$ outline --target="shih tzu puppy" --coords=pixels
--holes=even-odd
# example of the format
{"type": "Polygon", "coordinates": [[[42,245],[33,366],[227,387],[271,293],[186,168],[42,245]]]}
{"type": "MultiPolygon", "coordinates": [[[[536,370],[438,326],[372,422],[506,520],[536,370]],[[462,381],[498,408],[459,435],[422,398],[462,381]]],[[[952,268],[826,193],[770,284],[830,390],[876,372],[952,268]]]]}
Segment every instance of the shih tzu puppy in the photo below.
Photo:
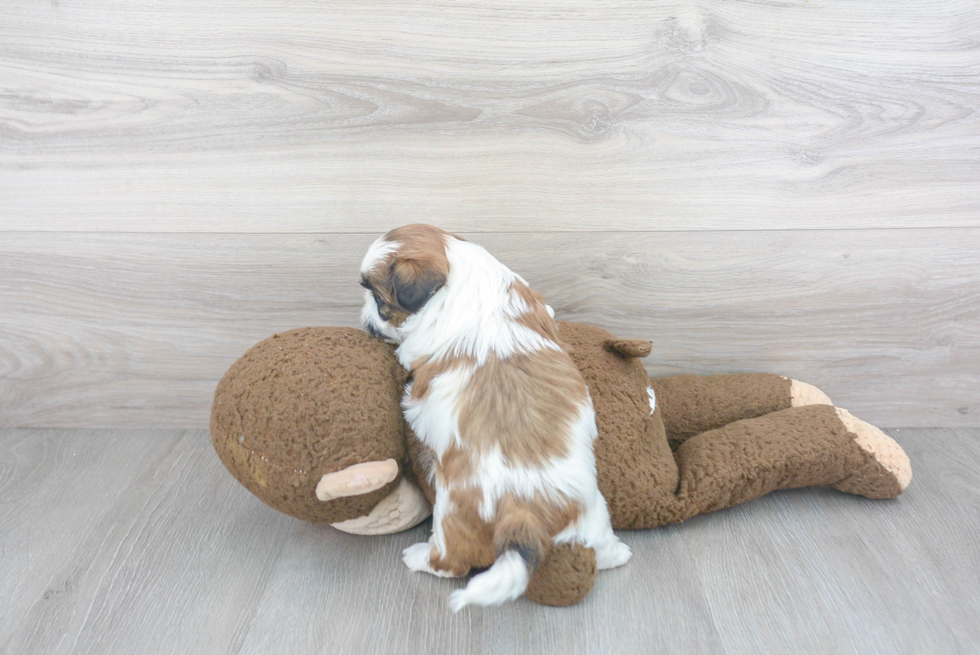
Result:
{"type": "Polygon", "coordinates": [[[551,310],[526,282],[479,246],[429,225],[410,225],[393,230],[373,242],[360,267],[365,296],[362,318],[366,330],[397,345],[398,361],[413,374],[402,401],[406,418],[418,438],[433,452],[432,481],[436,492],[431,539],[405,549],[403,559],[409,569],[446,577],[467,575],[471,568],[491,567],[449,597],[454,612],[469,604],[492,605],[519,597],[552,544],[575,542],[594,549],[600,570],[626,564],[632,553],[613,533],[605,500],[598,488],[593,446],[597,431],[592,401],[583,378],[561,344],[551,310]]]}

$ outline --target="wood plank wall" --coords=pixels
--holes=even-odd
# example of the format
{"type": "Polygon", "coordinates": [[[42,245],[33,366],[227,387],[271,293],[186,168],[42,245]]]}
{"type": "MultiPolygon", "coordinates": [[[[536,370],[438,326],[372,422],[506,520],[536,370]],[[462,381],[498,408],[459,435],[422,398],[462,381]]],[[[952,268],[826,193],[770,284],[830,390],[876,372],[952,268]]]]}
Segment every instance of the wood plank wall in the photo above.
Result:
{"type": "Polygon", "coordinates": [[[206,427],[213,385],[250,344],[276,331],[309,324],[355,325],[359,301],[356,268],[375,235],[407,222],[434,222],[483,244],[542,291],[563,318],[599,323],[625,336],[652,337],[651,374],[773,371],[810,381],[861,417],[886,427],[980,426],[980,6],[973,0],[912,0],[895,4],[820,0],[752,2],[519,1],[321,2],[164,0],[158,3],[0,0],[0,427],[206,427]]]}

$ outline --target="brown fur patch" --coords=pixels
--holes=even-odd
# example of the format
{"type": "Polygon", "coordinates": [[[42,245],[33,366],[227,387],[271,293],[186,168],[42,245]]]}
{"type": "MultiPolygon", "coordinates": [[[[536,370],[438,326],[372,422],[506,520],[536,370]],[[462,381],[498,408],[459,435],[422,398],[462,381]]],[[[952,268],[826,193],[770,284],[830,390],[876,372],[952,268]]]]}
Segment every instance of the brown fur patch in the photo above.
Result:
{"type": "Polygon", "coordinates": [[[482,493],[479,488],[469,487],[451,490],[449,494],[452,505],[451,511],[443,517],[442,526],[446,544],[446,553],[440,558],[433,549],[430,558],[430,565],[437,570],[447,570],[458,576],[465,575],[472,567],[481,568],[490,566],[495,560],[493,541],[493,525],[480,518],[479,509],[482,493]]]}
{"type": "Polygon", "coordinates": [[[566,352],[550,350],[516,354],[504,359],[493,356],[475,370],[469,383],[459,396],[458,404],[460,437],[464,444],[478,454],[488,453],[494,446],[498,447],[508,463],[539,466],[568,453],[571,426],[578,417],[587,396],[587,388],[580,374],[566,352]]]}
{"type": "Polygon", "coordinates": [[[439,483],[448,487],[452,483],[457,483],[469,480],[474,473],[474,462],[471,453],[452,444],[446,449],[436,470],[439,483]]]}
{"type": "Polygon", "coordinates": [[[553,537],[579,518],[583,508],[577,503],[564,499],[556,504],[548,501],[539,493],[529,500],[506,495],[498,502],[495,531],[495,548],[498,555],[510,540],[519,543],[531,543],[536,539],[544,539],[538,544],[545,555],[553,537]]]}
{"type": "Polygon", "coordinates": [[[385,239],[390,242],[398,241],[401,245],[393,255],[398,259],[415,261],[426,264],[426,267],[444,275],[448,275],[449,265],[445,252],[447,238],[453,237],[449,233],[434,226],[422,224],[411,224],[391,230],[385,235],[385,239]]]}
{"type": "MultiPolygon", "coordinates": [[[[521,499],[508,495],[500,499],[491,522],[484,521],[479,513],[482,491],[477,487],[466,487],[449,491],[452,509],[443,519],[442,525],[447,551],[441,558],[433,551],[430,557],[430,564],[434,569],[451,571],[454,575],[464,575],[472,568],[483,568],[492,565],[502,551],[512,547],[520,547],[523,555],[528,552],[535,553],[537,563],[547,555],[553,537],[579,518],[583,510],[579,504],[568,500],[561,500],[556,505],[538,494],[532,499],[521,499]]],[[[536,562],[531,562],[531,569],[535,568],[536,562]]]]}
{"type": "Polygon", "coordinates": [[[411,398],[416,400],[424,398],[429,392],[431,383],[437,376],[464,366],[471,366],[476,364],[475,358],[467,356],[445,358],[434,361],[427,357],[417,360],[411,364],[413,382],[411,398]]]}
{"type": "Polygon", "coordinates": [[[551,340],[559,344],[558,330],[555,322],[546,309],[546,304],[543,297],[520,280],[516,280],[511,284],[510,292],[515,294],[523,300],[528,308],[525,312],[518,316],[516,322],[551,340]]]}

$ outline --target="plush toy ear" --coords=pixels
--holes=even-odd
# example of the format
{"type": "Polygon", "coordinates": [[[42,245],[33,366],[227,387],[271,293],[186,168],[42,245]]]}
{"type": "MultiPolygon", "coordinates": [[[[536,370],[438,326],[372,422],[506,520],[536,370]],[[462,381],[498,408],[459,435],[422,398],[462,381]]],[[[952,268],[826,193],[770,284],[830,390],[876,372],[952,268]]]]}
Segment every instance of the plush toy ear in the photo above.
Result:
{"type": "Polygon", "coordinates": [[[624,340],[608,339],[603,342],[605,349],[621,356],[631,358],[642,358],[648,356],[652,349],[652,342],[647,340],[624,340]]]}
{"type": "Polygon", "coordinates": [[[434,293],[446,283],[446,275],[425,266],[422,262],[411,260],[402,260],[395,263],[392,270],[392,282],[395,299],[398,305],[403,309],[412,313],[419,311],[434,293]]]}

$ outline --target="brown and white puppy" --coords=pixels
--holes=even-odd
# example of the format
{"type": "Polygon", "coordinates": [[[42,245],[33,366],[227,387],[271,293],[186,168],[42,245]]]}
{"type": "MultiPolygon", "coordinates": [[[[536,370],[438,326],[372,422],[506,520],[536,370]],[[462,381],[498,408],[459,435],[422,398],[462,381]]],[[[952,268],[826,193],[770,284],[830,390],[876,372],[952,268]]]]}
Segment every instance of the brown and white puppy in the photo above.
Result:
{"type": "Polygon", "coordinates": [[[450,596],[454,612],[468,604],[493,605],[523,594],[531,576],[553,543],[577,542],[595,550],[599,569],[624,565],[632,553],[613,533],[606,504],[597,486],[593,442],[597,435],[593,406],[586,384],[559,340],[555,320],[539,294],[482,248],[429,225],[410,225],[389,232],[371,245],[361,267],[365,298],[362,319],[367,330],[397,344],[397,357],[414,376],[402,399],[405,416],[418,438],[433,451],[435,500],[432,538],[404,550],[403,560],[410,569],[445,576],[463,576],[473,567],[491,567],[450,596]]]}

